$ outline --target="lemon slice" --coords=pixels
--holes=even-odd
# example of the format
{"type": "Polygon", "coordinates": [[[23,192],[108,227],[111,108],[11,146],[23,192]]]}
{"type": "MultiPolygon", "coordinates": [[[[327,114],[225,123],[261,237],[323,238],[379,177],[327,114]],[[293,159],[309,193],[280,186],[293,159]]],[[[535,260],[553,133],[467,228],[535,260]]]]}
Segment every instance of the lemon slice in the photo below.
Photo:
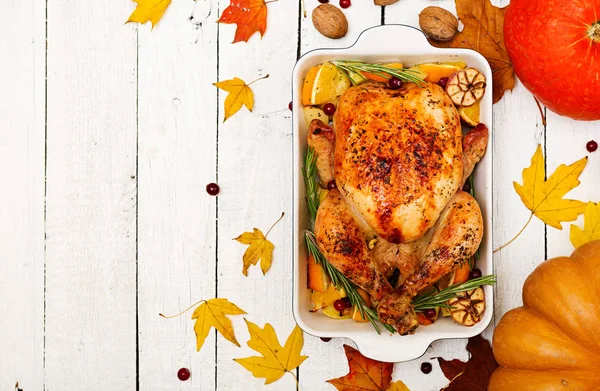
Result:
{"type": "Polygon", "coordinates": [[[478,101],[472,105],[467,107],[461,106],[458,110],[460,118],[468,125],[475,127],[480,123],[480,101],[478,101]]]}
{"type": "Polygon", "coordinates": [[[339,311],[335,309],[333,305],[330,305],[323,309],[323,314],[330,318],[340,320],[348,319],[351,317],[351,313],[349,310],[348,312],[341,315],[339,311]]]}
{"type": "Polygon", "coordinates": [[[339,70],[332,63],[326,62],[321,65],[310,69],[304,81],[302,97],[304,105],[317,105],[333,101],[338,95],[338,90],[342,90],[346,84],[349,88],[350,81],[343,75],[341,75],[345,80],[341,78],[339,70]]]}

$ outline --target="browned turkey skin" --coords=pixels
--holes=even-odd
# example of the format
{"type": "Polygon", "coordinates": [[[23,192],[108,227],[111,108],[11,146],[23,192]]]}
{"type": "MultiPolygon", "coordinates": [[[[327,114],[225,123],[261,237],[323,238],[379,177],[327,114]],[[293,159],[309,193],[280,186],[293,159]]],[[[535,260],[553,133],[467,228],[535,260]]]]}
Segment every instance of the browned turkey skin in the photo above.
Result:
{"type": "Polygon", "coordinates": [[[348,89],[341,97],[334,118],[333,128],[315,119],[309,126],[308,143],[317,153],[317,168],[323,183],[335,179],[338,190],[330,191],[319,207],[315,224],[315,234],[319,248],[328,261],[351,280],[370,294],[382,321],[397,328],[400,334],[412,334],[419,325],[410,301],[418,292],[430,286],[471,257],[479,246],[483,233],[483,220],[478,203],[471,195],[459,190],[485,153],[488,137],[487,128],[475,128],[463,138],[457,110],[441,87],[430,83],[422,88],[410,83],[398,90],[391,90],[381,83],[369,82],[348,89]],[[397,268],[400,272],[398,287],[392,287],[386,279],[397,268]]]}

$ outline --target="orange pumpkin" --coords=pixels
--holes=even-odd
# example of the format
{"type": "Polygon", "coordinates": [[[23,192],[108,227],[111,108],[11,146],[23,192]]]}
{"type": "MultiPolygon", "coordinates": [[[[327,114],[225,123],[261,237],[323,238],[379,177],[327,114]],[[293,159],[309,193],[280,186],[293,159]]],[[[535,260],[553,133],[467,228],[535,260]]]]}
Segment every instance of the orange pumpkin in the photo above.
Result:
{"type": "Polygon", "coordinates": [[[527,279],[523,287],[523,306],[512,310],[505,314],[496,328],[493,340],[493,352],[500,366],[494,373],[490,381],[488,391],[596,391],[600,390],[600,240],[582,245],[569,257],[560,257],[549,260],[538,266],[527,279]]]}

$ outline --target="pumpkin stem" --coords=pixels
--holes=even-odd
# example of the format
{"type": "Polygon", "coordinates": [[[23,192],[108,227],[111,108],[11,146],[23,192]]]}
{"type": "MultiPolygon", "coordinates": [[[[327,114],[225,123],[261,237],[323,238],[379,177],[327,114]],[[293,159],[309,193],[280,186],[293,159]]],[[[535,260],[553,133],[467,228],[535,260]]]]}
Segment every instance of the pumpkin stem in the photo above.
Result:
{"type": "Polygon", "coordinates": [[[600,21],[597,22],[592,24],[588,30],[588,35],[592,40],[593,41],[597,43],[600,43],[600,21]]]}

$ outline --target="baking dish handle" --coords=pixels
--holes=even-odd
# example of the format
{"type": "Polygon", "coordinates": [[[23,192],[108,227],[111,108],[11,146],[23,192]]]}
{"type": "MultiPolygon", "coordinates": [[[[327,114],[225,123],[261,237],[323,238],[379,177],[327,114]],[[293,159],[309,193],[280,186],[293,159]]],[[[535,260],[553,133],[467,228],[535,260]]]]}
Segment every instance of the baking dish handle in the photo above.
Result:
{"type": "Polygon", "coordinates": [[[371,52],[378,55],[385,54],[397,55],[400,52],[420,51],[425,47],[432,47],[423,32],[417,28],[412,26],[399,24],[392,24],[372,27],[362,32],[355,43],[352,47],[354,49],[361,49],[361,52],[371,52]],[[384,43],[384,45],[373,45],[373,42],[384,43]]]}
{"type": "MultiPolygon", "coordinates": [[[[381,344],[381,339],[369,337],[362,338],[362,336],[352,338],[361,354],[367,357],[378,361],[387,362],[403,362],[413,360],[422,356],[427,350],[432,341],[425,338],[419,338],[410,340],[405,340],[400,343],[397,341],[403,337],[396,335],[390,335],[390,346],[397,346],[397,349],[389,348],[382,349],[381,344]]],[[[383,335],[386,331],[382,329],[382,335],[379,337],[386,338],[387,336],[383,335]]]]}

